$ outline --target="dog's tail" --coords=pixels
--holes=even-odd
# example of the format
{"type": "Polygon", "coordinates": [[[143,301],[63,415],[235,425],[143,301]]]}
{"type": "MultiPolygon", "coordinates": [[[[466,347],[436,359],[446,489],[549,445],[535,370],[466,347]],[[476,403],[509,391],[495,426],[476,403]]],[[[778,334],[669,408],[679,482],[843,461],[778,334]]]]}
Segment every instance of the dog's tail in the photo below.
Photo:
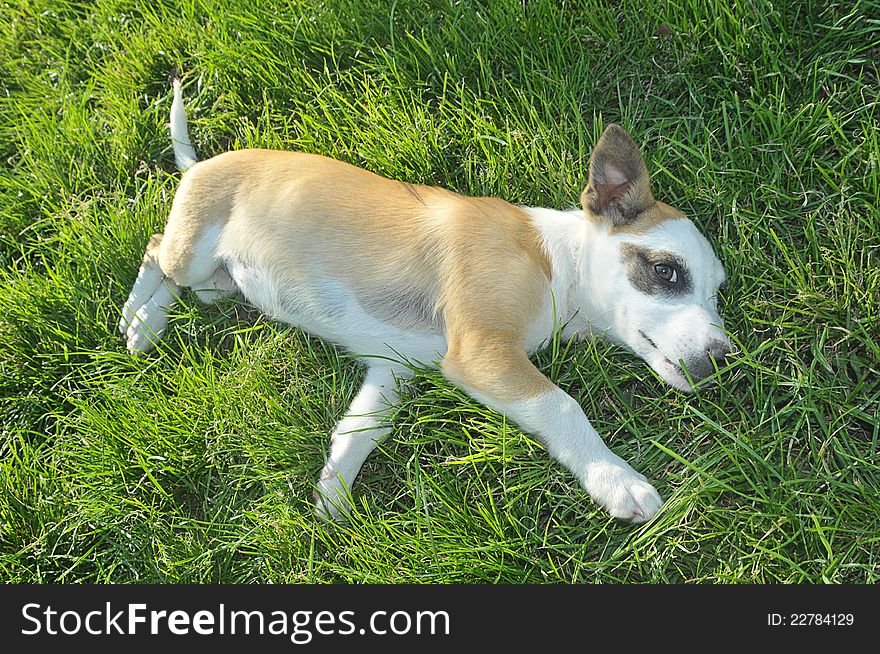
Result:
{"type": "Polygon", "coordinates": [[[185,111],[183,103],[180,78],[176,73],[172,77],[173,95],[173,100],[170,112],[170,130],[176,165],[181,171],[185,171],[197,162],[197,156],[189,137],[185,111]]]}

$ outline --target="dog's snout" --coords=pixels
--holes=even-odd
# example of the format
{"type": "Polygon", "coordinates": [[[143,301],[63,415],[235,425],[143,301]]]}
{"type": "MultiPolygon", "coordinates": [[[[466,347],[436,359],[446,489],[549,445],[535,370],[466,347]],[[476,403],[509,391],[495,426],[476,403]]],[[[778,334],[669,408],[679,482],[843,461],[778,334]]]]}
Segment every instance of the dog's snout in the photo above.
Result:
{"type": "Polygon", "coordinates": [[[731,352],[731,347],[726,341],[716,340],[710,343],[707,349],[707,354],[716,364],[719,368],[727,364],[727,358],[731,352]]]}

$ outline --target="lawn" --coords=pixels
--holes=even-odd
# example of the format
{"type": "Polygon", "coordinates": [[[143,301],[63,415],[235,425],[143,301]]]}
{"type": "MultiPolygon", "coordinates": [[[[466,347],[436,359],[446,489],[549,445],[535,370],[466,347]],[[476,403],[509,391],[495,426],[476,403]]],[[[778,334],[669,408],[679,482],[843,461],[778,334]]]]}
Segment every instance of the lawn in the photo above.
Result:
{"type": "Polygon", "coordinates": [[[731,2],[726,0],[537,2],[182,0],[23,0],[0,7],[0,580],[14,582],[500,582],[877,583],[880,575],[880,139],[878,132],[880,2],[731,2]],[[634,355],[604,342],[555,343],[535,358],[540,368],[579,401],[610,447],[653,481],[667,503],[656,521],[635,528],[610,519],[536,441],[428,370],[406,388],[390,437],[367,462],[354,489],[355,509],[348,523],[330,528],[312,516],[311,492],[336,423],[364,372],[345,352],[263,317],[234,299],[206,308],[189,293],[176,309],[165,341],[149,357],[129,357],[115,326],[150,234],[162,229],[178,181],[167,127],[172,69],[182,70],[191,135],[201,157],[255,145],[331,155],[389,177],[540,206],[575,207],[585,182],[591,147],[607,123],[620,122],[643,148],[657,197],[685,211],[713,243],[729,274],[723,314],[740,350],[724,382],[691,396],[669,389],[634,355]]]}

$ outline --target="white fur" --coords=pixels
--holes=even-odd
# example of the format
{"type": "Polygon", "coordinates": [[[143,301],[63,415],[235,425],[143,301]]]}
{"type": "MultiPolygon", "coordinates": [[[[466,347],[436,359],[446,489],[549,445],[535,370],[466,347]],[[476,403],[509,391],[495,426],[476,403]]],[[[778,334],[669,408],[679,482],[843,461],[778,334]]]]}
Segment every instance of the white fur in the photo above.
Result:
{"type": "MultiPolygon", "coordinates": [[[[127,349],[133,354],[146,352],[162,338],[168,323],[168,313],[180,293],[180,288],[168,279],[160,279],[160,283],[140,305],[140,297],[130,298],[126,305],[123,313],[125,324],[124,334],[127,342],[127,349]]],[[[150,278],[154,277],[154,271],[148,270],[144,276],[150,278]]],[[[121,322],[120,329],[124,328],[121,322]]],[[[145,266],[140,270],[144,271],[145,266]]]]}
{"type": "Polygon", "coordinates": [[[200,281],[189,284],[201,301],[206,304],[213,303],[218,299],[232,295],[239,290],[231,276],[222,264],[218,250],[223,230],[220,225],[214,225],[206,228],[201,236],[196,242],[187,275],[189,279],[200,281]]]}
{"type": "Polygon", "coordinates": [[[593,500],[603,507],[614,517],[635,523],[643,522],[653,517],[663,504],[659,494],[647,481],[645,477],[631,468],[627,463],[608,449],[575,400],[561,389],[557,388],[534,398],[503,403],[489,397],[475,397],[492,408],[505,414],[522,428],[538,436],[553,458],[560,462],[576,476],[593,500]]]}
{"type": "Polygon", "coordinates": [[[197,157],[189,137],[186,117],[182,97],[180,80],[176,78],[173,81],[173,100],[170,115],[170,129],[176,164],[181,171],[185,171],[197,162],[197,157]]]}
{"type": "Polygon", "coordinates": [[[140,268],[128,298],[123,308],[118,327],[121,334],[125,336],[135,319],[135,314],[152,296],[159,287],[164,277],[160,267],[153,265],[145,264],[140,268]]]}
{"type": "Polygon", "coordinates": [[[320,476],[316,491],[316,511],[319,517],[326,519],[336,519],[341,512],[347,512],[350,507],[350,488],[367,457],[387,434],[390,428],[382,422],[398,399],[396,388],[396,380],[402,373],[395,374],[391,367],[374,362],[368,369],[363,386],[349,408],[345,416],[337,425],[331,437],[331,449],[325,466],[320,476]]]}
{"type": "MultiPolygon", "coordinates": [[[[529,353],[545,344],[561,326],[563,338],[602,335],[632,348],[667,382],[686,391],[692,386],[677,364],[695,356],[705,356],[712,343],[728,343],[714,299],[725,273],[708,243],[689,220],[671,218],[643,231],[612,230],[610,223],[586,219],[581,209],[566,212],[530,207],[526,211],[540,235],[553,273],[540,311],[525,334],[529,353]],[[628,243],[675,254],[692,270],[692,292],[671,297],[644,294],[629,282],[621,248],[628,243]]],[[[365,383],[334,432],[329,456],[316,489],[316,513],[331,520],[344,513],[350,504],[349,491],[365,459],[389,430],[385,421],[397,400],[396,379],[410,374],[407,362],[435,366],[447,352],[447,342],[440,326],[420,331],[398,328],[369,313],[358,301],[354,291],[321,270],[298,270],[296,275],[259,259],[244,249],[261,247],[248,233],[231,236],[235,223],[207,230],[196,245],[186,280],[204,302],[237,291],[267,315],[334,342],[368,359],[365,383]]],[[[607,448],[576,401],[558,387],[526,400],[503,401],[474,393],[475,397],[539,437],[553,457],[574,473],[592,498],[614,516],[634,523],[650,520],[663,505],[658,493],[645,478],[607,448]]],[[[127,302],[119,325],[132,352],[145,351],[165,330],[168,311],[179,290],[154,263],[144,263],[127,302]]],[[[175,81],[170,130],[176,159],[181,170],[192,166],[197,159],[188,135],[179,82],[175,81]]],[[[610,168],[611,181],[626,181],[620,171],[610,168]]]]}
{"type": "Polygon", "coordinates": [[[161,339],[168,324],[168,311],[177,298],[181,289],[173,282],[167,278],[151,256],[144,260],[122,312],[118,327],[121,334],[126,338],[127,348],[130,353],[135,354],[146,352],[161,339]]]}
{"type": "Polygon", "coordinates": [[[553,286],[560,325],[568,325],[564,338],[575,332],[582,336],[603,335],[615,342],[626,345],[642,358],[668,383],[681,390],[690,391],[693,387],[685,376],[669,364],[703,355],[712,342],[730,344],[717,309],[717,289],[725,280],[724,270],[708,242],[691,221],[683,219],[665,221],[643,232],[612,232],[610,225],[584,219],[580,210],[566,212],[530,207],[529,212],[542,237],[553,266],[554,279],[553,286]],[[627,243],[675,254],[685,261],[692,272],[693,289],[688,295],[674,298],[645,295],[629,282],[620,247],[627,243]],[[641,333],[648,336],[658,349],[651,347],[641,333]]]}
{"type": "Polygon", "coordinates": [[[432,366],[446,353],[446,342],[442,335],[432,332],[405,331],[378,319],[365,311],[353,294],[342,282],[328,278],[299,282],[288,280],[281,284],[272,270],[239,261],[236,254],[225,252],[223,260],[233,280],[248,302],[272,318],[301,328],[324,339],[340,344],[356,355],[388,359],[394,370],[402,372],[408,363],[432,366]]]}

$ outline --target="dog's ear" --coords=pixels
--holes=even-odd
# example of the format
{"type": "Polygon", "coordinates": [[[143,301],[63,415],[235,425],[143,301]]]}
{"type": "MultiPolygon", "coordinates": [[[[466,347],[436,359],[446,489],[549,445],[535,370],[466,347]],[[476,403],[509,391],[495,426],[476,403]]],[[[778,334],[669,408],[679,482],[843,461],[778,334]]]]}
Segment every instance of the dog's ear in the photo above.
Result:
{"type": "Polygon", "coordinates": [[[581,195],[582,206],[588,216],[610,220],[614,226],[619,227],[629,223],[654,202],[650,187],[650,177],[638,147],[626,131],[616,124],[611,124],[605,130],[595,147],[590,160],[588,184],[581,195]]]}

